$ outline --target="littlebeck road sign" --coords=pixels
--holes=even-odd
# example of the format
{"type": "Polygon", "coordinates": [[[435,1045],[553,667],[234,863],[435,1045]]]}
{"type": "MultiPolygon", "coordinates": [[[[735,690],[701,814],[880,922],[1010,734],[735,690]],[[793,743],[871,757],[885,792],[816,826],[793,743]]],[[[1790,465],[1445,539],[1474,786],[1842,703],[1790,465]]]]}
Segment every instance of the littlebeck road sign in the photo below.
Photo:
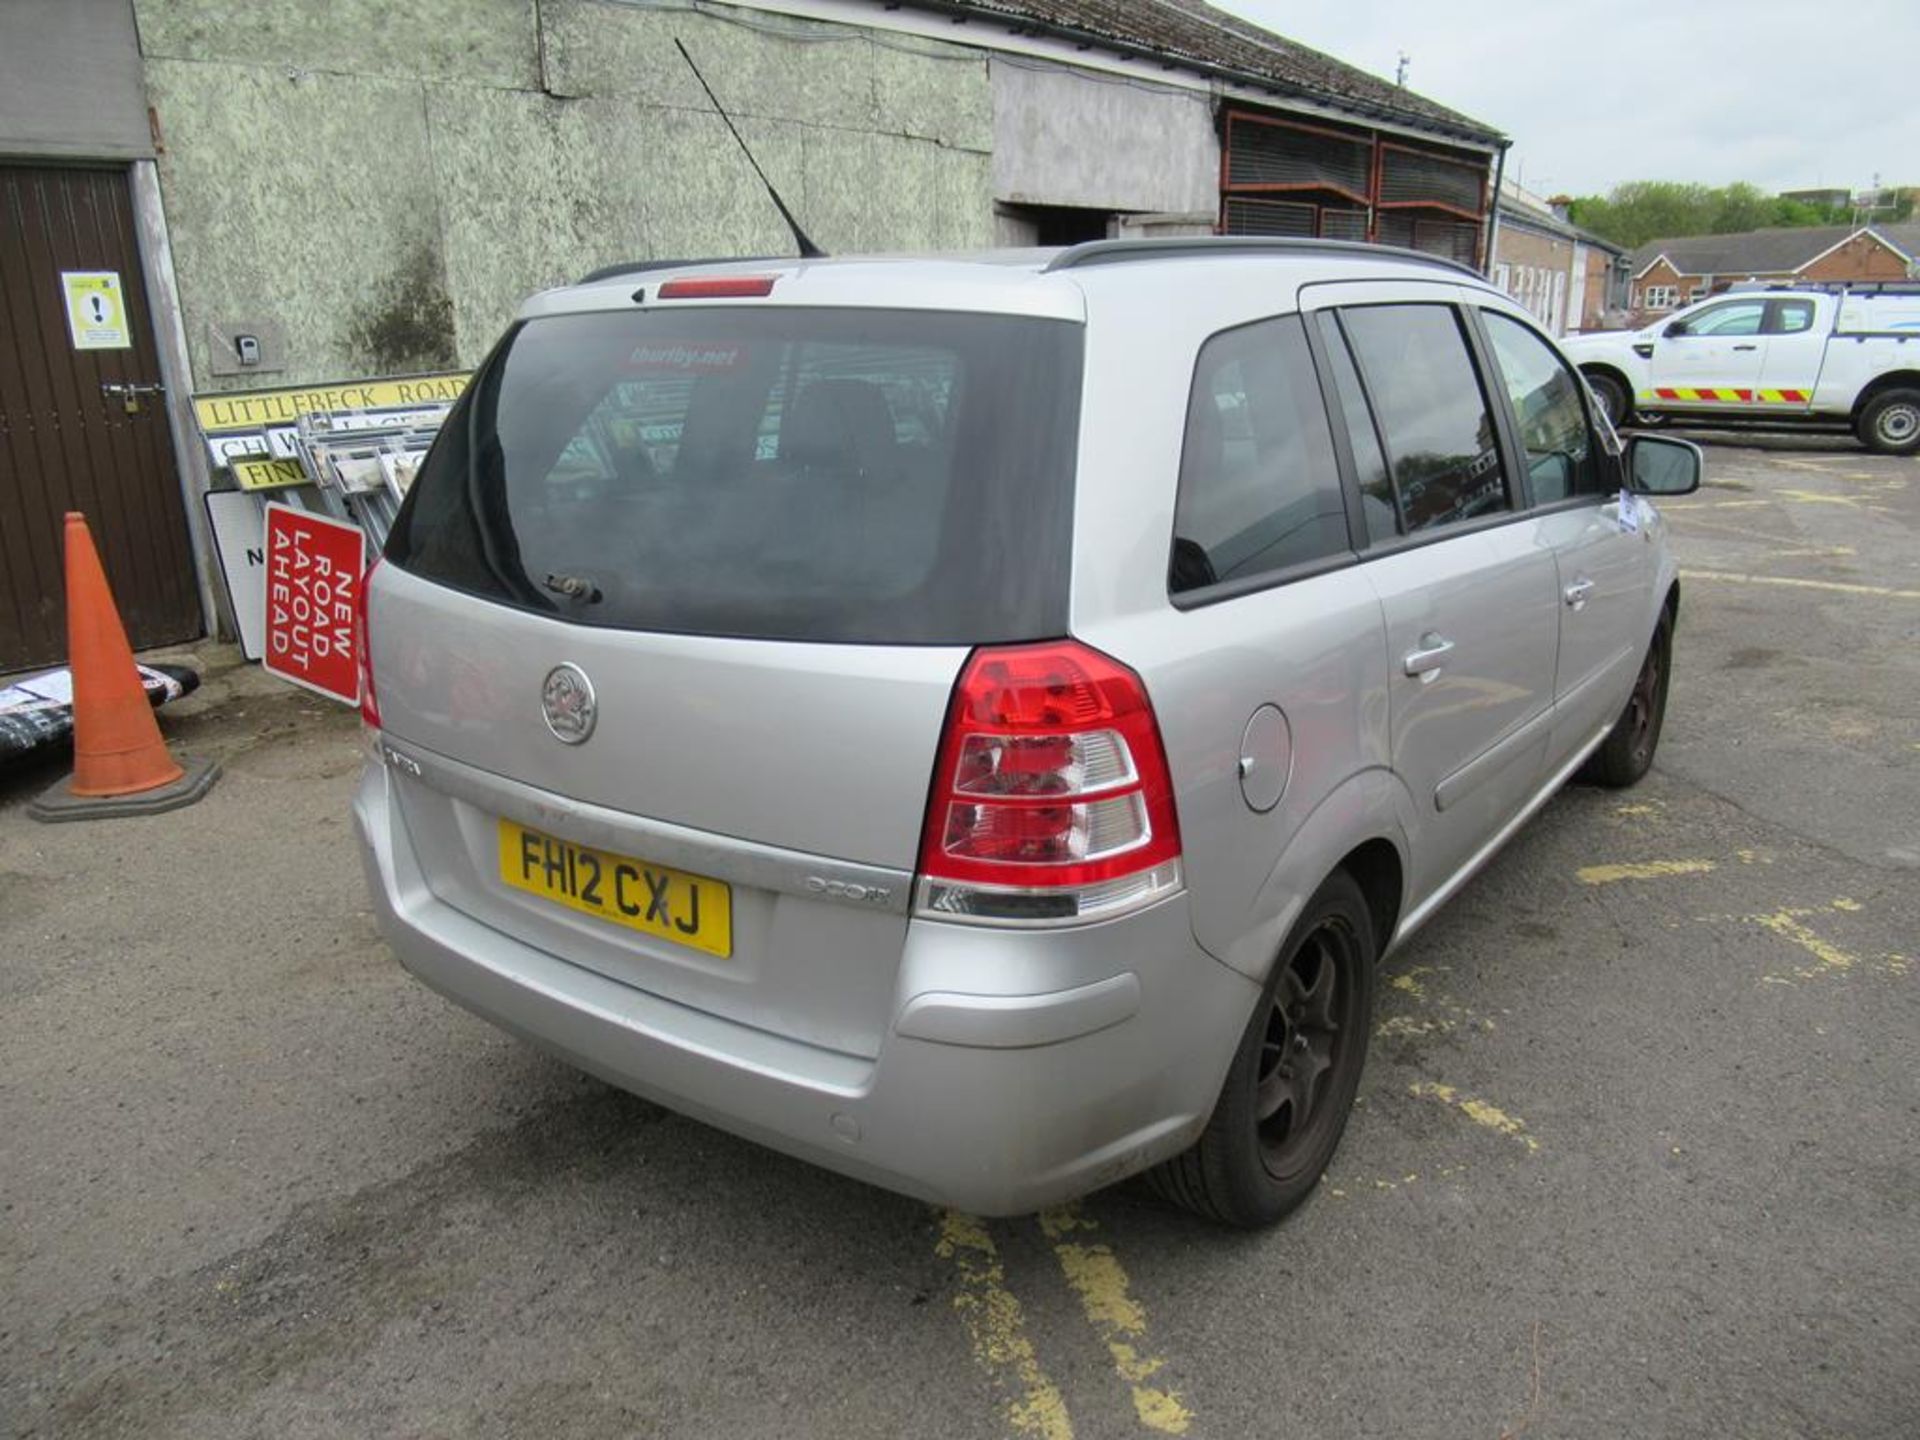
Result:
{"type": "Polygon", "coordinates": [[[358,673],[354,613],[363,573],[363,533],[358,527],[285,505],[269,504],[266,519],[266,647],[262,665],[272,673],[351,705],[358,703],[358,673]]]}

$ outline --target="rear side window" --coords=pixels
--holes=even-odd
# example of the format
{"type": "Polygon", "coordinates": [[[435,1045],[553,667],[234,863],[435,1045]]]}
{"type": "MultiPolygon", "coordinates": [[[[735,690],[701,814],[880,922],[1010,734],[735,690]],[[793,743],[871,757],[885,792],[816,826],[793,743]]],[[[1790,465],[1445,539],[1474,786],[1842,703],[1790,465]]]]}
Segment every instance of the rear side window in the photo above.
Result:
{"type": "Polygon", "coordinates": [[[1801,332],[1811,328],[1813,321],[1813,303],[1803,300],[1770,301],[1769,314],[1764,333],[1788,334],[1801,332]]]}
{"type": "Polygon", "coordinates": [[[1173,594],[1269,574],[1346,552],[1350,548],[1343,497],[1325,411],[1300,317],[1286,316],[1214,335],[1200,350],[1190,396],[1179,483],[1168,587],[1173,594]]]}
{"type": "Polygon", "coordinates": [[[1578,380],[1544,341],[1517,321],[1495,312],[1482,311],[1482,320],[1511,404],[1528,467],[1533,501],[1542,505],[1601,491],[1599,468],[1578,380]]]}
{"type": "Polygon", "coordinates": [[[1324,349],[1342,411],[1359,484],[1368,543],[1376,544],[1394,538],[1401,530],[1392,484],[1366,396],[1336,317],[1332,312],[1322,312],[1318,317],[1324,349]]]}
{"type": "Polygon", "coordinates": [[[1083,331],[1067,322],[978,314],[736,307],[587,313],[531,320],[509,334],[446,424],[393,528],[386,557],[420,576],[496,601],[595,626],[773,639],[870,643],[976,643],[1044,638],[1064,633],[1083,331]]]}
{"type": "Polygon", "coordinates": [[[1361,307],[1342,311],[1342,318],[1382,432],[1406,530],[1411,534],[1509,509],[1508,493],[1492,419],[1458,318],[1451,307],[1431,303],[1361,307]]]}

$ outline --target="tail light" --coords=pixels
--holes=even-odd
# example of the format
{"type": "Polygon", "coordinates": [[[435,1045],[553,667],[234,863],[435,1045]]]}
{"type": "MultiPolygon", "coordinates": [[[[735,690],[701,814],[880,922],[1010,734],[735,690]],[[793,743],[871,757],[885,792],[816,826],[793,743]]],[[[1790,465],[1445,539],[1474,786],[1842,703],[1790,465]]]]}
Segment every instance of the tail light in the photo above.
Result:
{"type": "Polygon", "coordinates": [[[918,910],[928,916],[1005,923],[1045,923],[1096,919],[1134,909],[1176,889],[1182,884],[1178,824],[1165,754],[1144,685],[1133,671],[1097,651],[1071,641],[976,650],[955,688],[937,762],[921,847],[918,910]]]}
{"type": "Polygon", "coordinates": [[[368,621],[369,595],[373,577],[383,558],[376,555],[364,572],[354,602],[354,633],[358,668],[360,713],[364,724],[374,729],[380,729],[381,723],[370,653],[370,634],[368,621]]]}

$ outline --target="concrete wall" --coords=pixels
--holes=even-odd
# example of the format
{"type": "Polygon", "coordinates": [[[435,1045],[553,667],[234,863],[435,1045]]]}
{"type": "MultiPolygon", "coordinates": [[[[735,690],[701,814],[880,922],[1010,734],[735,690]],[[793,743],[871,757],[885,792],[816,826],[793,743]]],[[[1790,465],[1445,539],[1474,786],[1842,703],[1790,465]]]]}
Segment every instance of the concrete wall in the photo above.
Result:
{"type": "Polygon", "coordinates": [[[1210,97],[1186,91],[1158,91],[1140,84],[997,57],[990,64],[992,83],[992,190],[1001,201],[1168,215],[1214,215],[1219,205],[1220,150],[1210,97]]]}
{"type": "Polygon", "coordinates": [[[747,11],[685,12],[600,0],[423,0],[400,9],[376,0],[135,0],[147,87],[161,134],[160,172],[197,389],[243,388],[476,364],[526,294],[614,260],[793,252],[784,225],[671,43],[683,40],[803,226],[828,251],[967,247],[991,244],[991,95],[987,60],[978,50],[747,11]],[[286,328],[286,371],[215,381],[208,366],[208,323],[266,319],[286,328]]]}
{"type": "Polygon", "coordinates": [[[0,0],[0,154],[37,158],[136,159],[152,154],[130,0],[0,0]]]}

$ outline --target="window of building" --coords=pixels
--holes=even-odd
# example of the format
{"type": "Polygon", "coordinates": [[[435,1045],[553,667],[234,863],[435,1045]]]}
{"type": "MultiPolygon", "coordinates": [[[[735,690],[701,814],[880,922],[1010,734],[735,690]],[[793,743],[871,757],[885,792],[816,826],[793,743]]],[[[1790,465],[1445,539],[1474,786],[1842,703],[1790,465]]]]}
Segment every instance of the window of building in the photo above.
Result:
{"type": "Polygon", "coordinates": [[[1661,285],[1654,285],[1643,288],[1643,306],[1649,310],[1666,310],[1674,307],[1677,297],[1676,287],[1661,285]]]}
{"type": "Polygon", "coordinates": [[[1521,446],[1525,450],[1534,503],[1547,505],[1577,495],[1598,493],[1603,489],[1579,381],[1541,338],[1515,320],[1497,313],[1482,312],[1486,331],[1515,416],[1521,446]]]}
{"type": "Polygon", "coordinates": [[[1328,422],[1300,318],[1292,315],[1217,334],[1201,348],[1191,393],[1179,481],[1168,588],[1174,593],[1272,573],[1348,551],[1350,547],[1343,496],[1328,422]]]}
{"type": "Polygon", "coordinates": [[[1412,304],[1350,308],[1341,318],[1381,428],[1402,515],[1409,533],[1455,523],[1507,509],[1510,504],[1491,415],[1455,311],[1444,305],[1412,304]]]}

